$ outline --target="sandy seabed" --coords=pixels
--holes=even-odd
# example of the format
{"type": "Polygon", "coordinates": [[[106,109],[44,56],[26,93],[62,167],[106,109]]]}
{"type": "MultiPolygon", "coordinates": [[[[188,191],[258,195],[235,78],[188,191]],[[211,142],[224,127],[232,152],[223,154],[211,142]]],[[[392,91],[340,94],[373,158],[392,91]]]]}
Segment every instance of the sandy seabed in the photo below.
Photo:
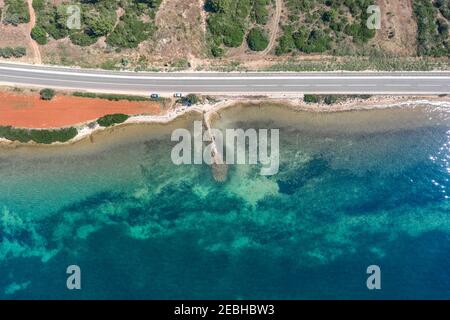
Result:
{"type": "MultiPolygon", "coordinates": [[[[10,118],[1,116],[0,125],[13,125],[22,121],[28,125],[18,127],[40,128],[39,123],[46,121],[53,124],[46,127],[54,127],[56,122],[65,123],[61,126],[77,125],[78,135],[70,141],[65,143],[55,143],[51,145],[71,145],[75,143],[90,143],[111,140],[104,138],[112,133],[129,132],[132,137],[133,127],[152,129],[151,134],[155,136],[166,134],[179,127],[189,128],[190,121],[203,119],[213,125],[220,122],[244,121],[259,118],[267,118],[273,113],[278,120],[292,121],[292,111],[300,112],[303,117],[312,117],[318,113],[341,114],[339,118],[346,119],[345,113],[350,112],[376,110],[380,111],[370,115],[381,122],[390,123],[390,117],[383,109],[396,109],[411,108],[419,106],[429,106],[439,109],[450,110],[450,97],[444,96],[375,96],[368,99],[350,99],[333,105],[313,104],[307,104],[299,99],[253,99],[249,98],[225,99],[213,104],[198,105],[189,108],[183,107],[172,109],[164,113],[159,112],[159,108],[152,103],[142,102],[114,101],[68,97],[72,100],[76,99],[76,104],[64,104],[65,97],[59,97],[54,103],[65,107],[54,110],[55,114],[42,111],[38,111],[45,120],[40,117],[28,115],[26,106],[19,105],[20,112],[10,113],[10,118]],[[132,116],[124,123],[108,128],[103,128],[97,125],[92,126],[92,121],[101,116],[112,113],[126,113],[132,116]],[[95,106],[90,103],[83,104],[86,100],[94,100],[95,106]],[[52,119],[54,114],[58,115],[52,119]],[[14,114],[16,118],[11,118],[14,114]]],[[[0,144],[10,146],[17,147],[24,144],[0,138],[0,144]]],[[[32,142],[25,145],[37,145],[32,142]]],[[[0,111],[2,111],[2,105],[0,101],[0,111]]],[[[10,103],[8,108],[13,108],[10,103]]],[[[364,121],[360,124],[364,126],[364,121]]],[[[358,117],[362,119],[367,117],[358,117]]]]}

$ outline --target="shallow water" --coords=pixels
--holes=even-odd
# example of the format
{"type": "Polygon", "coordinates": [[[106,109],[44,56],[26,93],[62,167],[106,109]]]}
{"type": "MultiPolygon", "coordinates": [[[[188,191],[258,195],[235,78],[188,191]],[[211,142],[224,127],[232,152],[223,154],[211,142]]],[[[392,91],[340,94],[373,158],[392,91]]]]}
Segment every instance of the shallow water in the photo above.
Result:
{"type": "Polygon", "coordinates": [[[207,165],[173,165],[169,155],[175,143],[169,140],[173,128],[185,127],[190,129],[197,116],[191,116],[167,126],[135,125],[97,134],[93,143],[85,142],[63,147],[26,147],[0,149],[0,275],[0,298],[139,298],[162,299],[227,298],[231,299],[384,298],[450,298],[450,213],[449,206],[450,114],[447,110],[429,106],[334,113],[297,112],[276,106],[237,106],[223,111],[214,126],[221,128],[280,128],[280,172],[273,176],[259,176],[259,166],[238,165],[230,167],[227,183],[217,183],[207,165]],[[383,290],[369,291],[366,286],[366,268],[373,264],[381,266],[383,290]],[[82,290],[66,290],[66,267],[74,263],[82,269],[82,290]]]}

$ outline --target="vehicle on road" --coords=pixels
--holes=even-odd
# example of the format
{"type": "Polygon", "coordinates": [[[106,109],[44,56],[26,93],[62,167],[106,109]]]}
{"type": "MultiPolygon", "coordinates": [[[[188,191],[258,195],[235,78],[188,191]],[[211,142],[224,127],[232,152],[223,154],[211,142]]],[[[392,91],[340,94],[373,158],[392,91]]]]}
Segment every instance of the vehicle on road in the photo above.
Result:
{"type": "Polygon", "coordinates": [[[155,100],[160,98],[160,95],[155,93],[152,93],[150,96],[150,98],[155,100]]]}
{"type": "Polygon", "coordinates": [[[174,96],[176,98],[182,98],[183,96],[183,94],[181,93],[175,93],[174,96]]]}

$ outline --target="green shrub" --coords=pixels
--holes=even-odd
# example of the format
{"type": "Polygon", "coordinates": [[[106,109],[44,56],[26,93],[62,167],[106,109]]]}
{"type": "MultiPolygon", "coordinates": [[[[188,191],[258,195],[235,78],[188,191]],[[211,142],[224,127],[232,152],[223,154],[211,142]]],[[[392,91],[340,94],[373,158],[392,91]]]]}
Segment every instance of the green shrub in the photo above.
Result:
{"type": "Polygon", "coordinates": [[[67,37],[69,34],[69,30],[66,25],[68,17],[67,10],[69,5],[61,5],[57,7],[43,1],[42,3],[34,3],[36,13],[37,17],[37,22],[36,27],[40,28],[44,31],[39,31],[39,35],[44,43],[43,35],[47,36],[48,35],[57,40],[67,37]]]}
{"type": "Polygon", "coordinates": [[[39,26],[35,26],[31,31],[31,38],[37,42],[38,44],[43,45],[47,44],[48,40],[46,31],[41,27],[39,26]]]}
{"type": "Polygon", "coordinates": [[[105,100],[116,101],[124,100],[131,101],[150,101],[150,99],[146,97],[140,96],[129,95],[119,94],[101,94],[86,92],[74,92],[73,95],[79,97],[92,98],[107,99],[105,100]]]}
{"type": "Polygon", "coordinates": [[[45,88],[40,91],[40,98],[43,100],[52,100],[54,97],[56,93],[55,92],[53,89],[45,88]]]}
{"type": "Polygon", "coordinates": [[[362,23],[355,23],[347,25],[345,29],[345,33],[353,37],[353,41],[357,43],[365,43],[369,40],[374,37],[376,33],[375,30],[368,29],[365,23],[361,22],[362,23]]]}
{"type": "Polygon", "coordinates": [[[442,15],[448,20],[450,20],[450,0],[437,0],[436,3],[436,5],[439,9],[442,15]]]}
{"type": "Polygon", "coordinates": [[[254,51],[262,51],[268,47],[269,41],[266,33],[260,28],[253,28],[249,33],[247,37],[247,43],[250,49],[254,51]]]}
{"type": "Polygon", "coordinates": [[[3,19],[3,23],[16,25],[24,23],[30,23],[30,18],[27,4],[25,0],[5,0],[4,4],[5,4],[4,8],[7,8],[4,13],[3,19]]]}
{"type": "Polygon", "coordinates": [[[46,144],[50,144],[54,142],[66,142],[74,138],[78,133],[77,129],[72,127],[55,130],[46,130],[30,129],[14,128],[10,126],[0,126],[0,137],[13,141],[17,141],[25,143],[32,141],[39,143],[46,144]]]}
{"type": "Polygon", "coordinates": [[[317,95],[305,94],[304,97],[304,102],[309,103],[319,103],[320,101],[319,97],[317,95]]]}
{"type": "MultiPolygon", "coordinates": [[[[47,35],[57,40],[70,36],[72,43],[81,46],[89,46],[97,42],[98,38],[103,36],[107,36],[107,43],[118,48],[134,48],[143,41],[148,39],[155,28],[154,20],[156,11],[162,0],[123,0],[119,1],[109,0],[84,0],[80,1],[81,11],[81,28],[76,30],[71,30],[67,27],[68,15],[67,9],[70,3],[61,4],[57,6],[52,3],[55,1],[45,0],[33,0],[33,6],[35,9],[37,17],[37,26],[44,30],[47,35]],[[120,19],[119,23],[116,25],[117,16],[116,12],[118,8],[122,9],[124,13],[120,19]]],[[[44,41],[40,32],[41,40],[44,41]]]]}
{"type": "Polygon", "coordinates": [[[302,51],[308,53],[321,53],[326,51],[330,49],[331,47],[331,41],[330,37],[326,35],[323,31],[319,30],[314,30],[309,34],[306,46],[302,47],[302,51]]]}
{"type": "Polygon", "coordinates": [[[107,38],[107,43],[113,46],[124,48],[134,48],[138,46],[140,42],[147,40],[151,34],[154,28],[151,24],[142,22],[137,15],[125,14],[121,19],[121,20],[114,30],[107,38]]]}
{"type": "Polygon", "coordinates": [[[324,97],[324,103],[328,105],[331,105],[336,103],[337,101],[338,103],[338,97],[333,95],[328,95],[324,97]]]}
{"type": "Polygon", "coordinates": [[[270,1],[268,0],[254,0],[253,5],[253,11],[252,13],[254,21],[258,24],[263,25],[267,24],[269,15],[269,12],[267,7],[270,3],[270,1]]]}
{"type": "Polygon", "coordinates": [[[129,116],[125,114],[110,114],[112,115],[107,115],[100,118],[97,121],[98,124],[103,127],[107,127],[111,126],[115,124],[119,124],[124,122],[125,121],[129,118],[129,116]]]}
{"type": "Polygon", "coordinates": [[[205,10],[210,12],[207,22],[208,29],[210,34],[212,45],[211,51],[214,56],[218,57],[222,55],[221,50],[218,50],[222,44],[228,47],[240,47],[247,32],[247,28],[251,25],[250,18],[259,24],[263,24],[267,23],[268,15],[267,6],[270,0],[208,0],[205,4],[205,10]]]}
{"type": "Polygon", "coordinates": [[[304,96],[304,102],[309,103],[322,103],[322,102],[328,105],[332,105],[342,101],[345,101],[349,99],[361,99],[365,100],[370,98],[372,96],[370,95],[315,95],[307,94],[305,95],[304,96]]]}
{"type": "Polygon", "coordinates": [[[35,11],[39,11],[44,9],[46,4],[45,1],[46,0],[33,0],[32,3],[33,8],[35,11]]]}
{"type": "Polygon", "coordinates": [[[0,48],[0,57],[8,59],[9,58],[16,57],[14,58],[19,58],[26,55],[26,48],[24,47],[14,47],[16,48],[8,47],[3,47],[5,48],[0,48]]]}
{"type": "Polygon", "coordinates": [[[14,57],[18,58],[26,55],[27,51],[26,53],[26,48],[24,47],[17,47],[15,48],[14,49],[14,57]]]}
{"type": "Polygon", "coordinates": [[[98,95],[96,93],[86,92],[74,92],[73,95],[74,96],[88,98],[98,98],[98,95]]]}
{"type": "Polygon", "coordinates": [[[219,12],[223,13],[226,12],[227,8],[227,2],[222,0],[206,0],[205,5],[205,10],[209,11],[210,12],[219,13],[219,12]]]}
{"type": "Polygon", "coordinates": [[[188,95],[184,97],[181,99],[183,104],[186,105],[190,106],[199,103],[200,99],[197,95],[193,94],[188,94],[188,95]]]}
{"type": "Polygon", "coordinates": [[[213,56],[214,57],[222,57],[224,54],[224,49],[220,47],[216,46],[213,46],[211,49],[211,53],[213,56]]]}
{"type": "Polygon", "coordinates": [[[104,36],[108,35],[113,29],[115,24],[116,18],[116,13],[113,11],[111,12],[107,10],[101,10],[101,12],[93,12],[95,13],[90,12],[85,15],[84,21],[86,25],[86,29],[88,34],[93,37],[97,37],[104,36]]]}
{"type": "Polygon", "coordinates": [[[13,57],[13,55],[14,49],[10,47],[5,47],[0,49],[0,56],[4,58],[9,58],[13,57]]]}
{"type": "Polygon", "coordinates": [[[288,16],[284,23],[283,30],[283,35],[279,36],[276,52],[279,55],[292,52],[295,48],[301,52],[310,53],[321,53],[344,46],[348,50],[354,50],[354,47],[348,45],[347,39],[352,41],[357,46],[362,46],[375,36],[376,32],[367,28],[366,24],[369,16],[366,12],[369,6],[375,4],[375,0],[284,0],[284,3],[287,8],[288,16]]]}
{"type": "Polygon", "coordinates": [[[93,36],[91,36],[83,32],[75,32],[70,35],[70,40],[71,40],[73,44],[80,46],[89,46],[97,42],[98,38],[93,36]]]}
{"type": "Polygon", "coordinates": [[[223,32],[222,37],[224,45],[228,46],[229,47],[238,47],[242,44],[244,37],[244,31],[241,25],[231,23],[231,24],[223,26],[223,32]]]}
{"type": "Polygon", "coordinates": [[[278,45],[275,51],[276,54],[279,55],[285,54],[291,52],[295,47],[295,43],[291,32],[287,30],[286,30],[283,35],[283,36],[279,38],[278,45]]]}
{"type": "Polygon", "coordinates": [[[450,55],[450,48],[448,40],[448,23],[447,10],[450,10],[450,4],[446,1],[436,1],[436,8],[431,1],[425,1],[413,0],[413,6],[414,14],[417,22],[418,30],[417,36],[418,50],[419,55],[442,56],[450,55]],[[438,12],[441,11],[442,15],[447,19],[445,20],[438,17],[438,12]]]}
{"type": "Polygon", "coordinates": [[[170,67],[177,70],[185,70],[191,67],[191,63],[185,58],[182,58],[178,59],[174,60],[176,61],[171,62],[170,67]]]}

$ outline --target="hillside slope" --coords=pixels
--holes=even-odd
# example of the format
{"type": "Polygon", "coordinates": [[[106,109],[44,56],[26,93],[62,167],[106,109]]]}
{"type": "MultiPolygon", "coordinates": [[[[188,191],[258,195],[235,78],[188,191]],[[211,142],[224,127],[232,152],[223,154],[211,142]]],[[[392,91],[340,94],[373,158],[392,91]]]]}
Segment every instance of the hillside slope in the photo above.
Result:
{"type": "Polygon", "coordinates": [[[0,28],[0,47],[13,46],[25,46],[29,55],[18,59],[22,61],[39,62],[39,52],[43,63],[114,69],[150,70],[259,69],[271,68],[275,65],[291,63],[304,63],[300,68],[317,69],[337,68],[406,69],[420,68],[437,62],[447,67],[450,53],[449,38],[450,0],[406,0],[402,1],[382,0],[217,0],[123,0],[119,2],[114,0],[80,1],[80,28],[68,28],[67,23],[73,16],[73,0],[33,0],[33,6],[36,13],[36,24],[31,34],[39,46],[38,50],[34,48],[28,34],[30,16],[26,5],[26,0],[0,0],[0,7],[6,20],[11,20],[11,14],[5,14],[6,5],[12,6],[20,18],[14,22],[4,20],[0,28]],[[370,30],[366,25],[371,16],[367,9],[376,4],[381,10],[381,30],[370,30]],[[369,63],[371,59],[385,59],[381,62],[369,63]],[[351,60],[357,62],[355,66],[350,65],[351,60]]]}

